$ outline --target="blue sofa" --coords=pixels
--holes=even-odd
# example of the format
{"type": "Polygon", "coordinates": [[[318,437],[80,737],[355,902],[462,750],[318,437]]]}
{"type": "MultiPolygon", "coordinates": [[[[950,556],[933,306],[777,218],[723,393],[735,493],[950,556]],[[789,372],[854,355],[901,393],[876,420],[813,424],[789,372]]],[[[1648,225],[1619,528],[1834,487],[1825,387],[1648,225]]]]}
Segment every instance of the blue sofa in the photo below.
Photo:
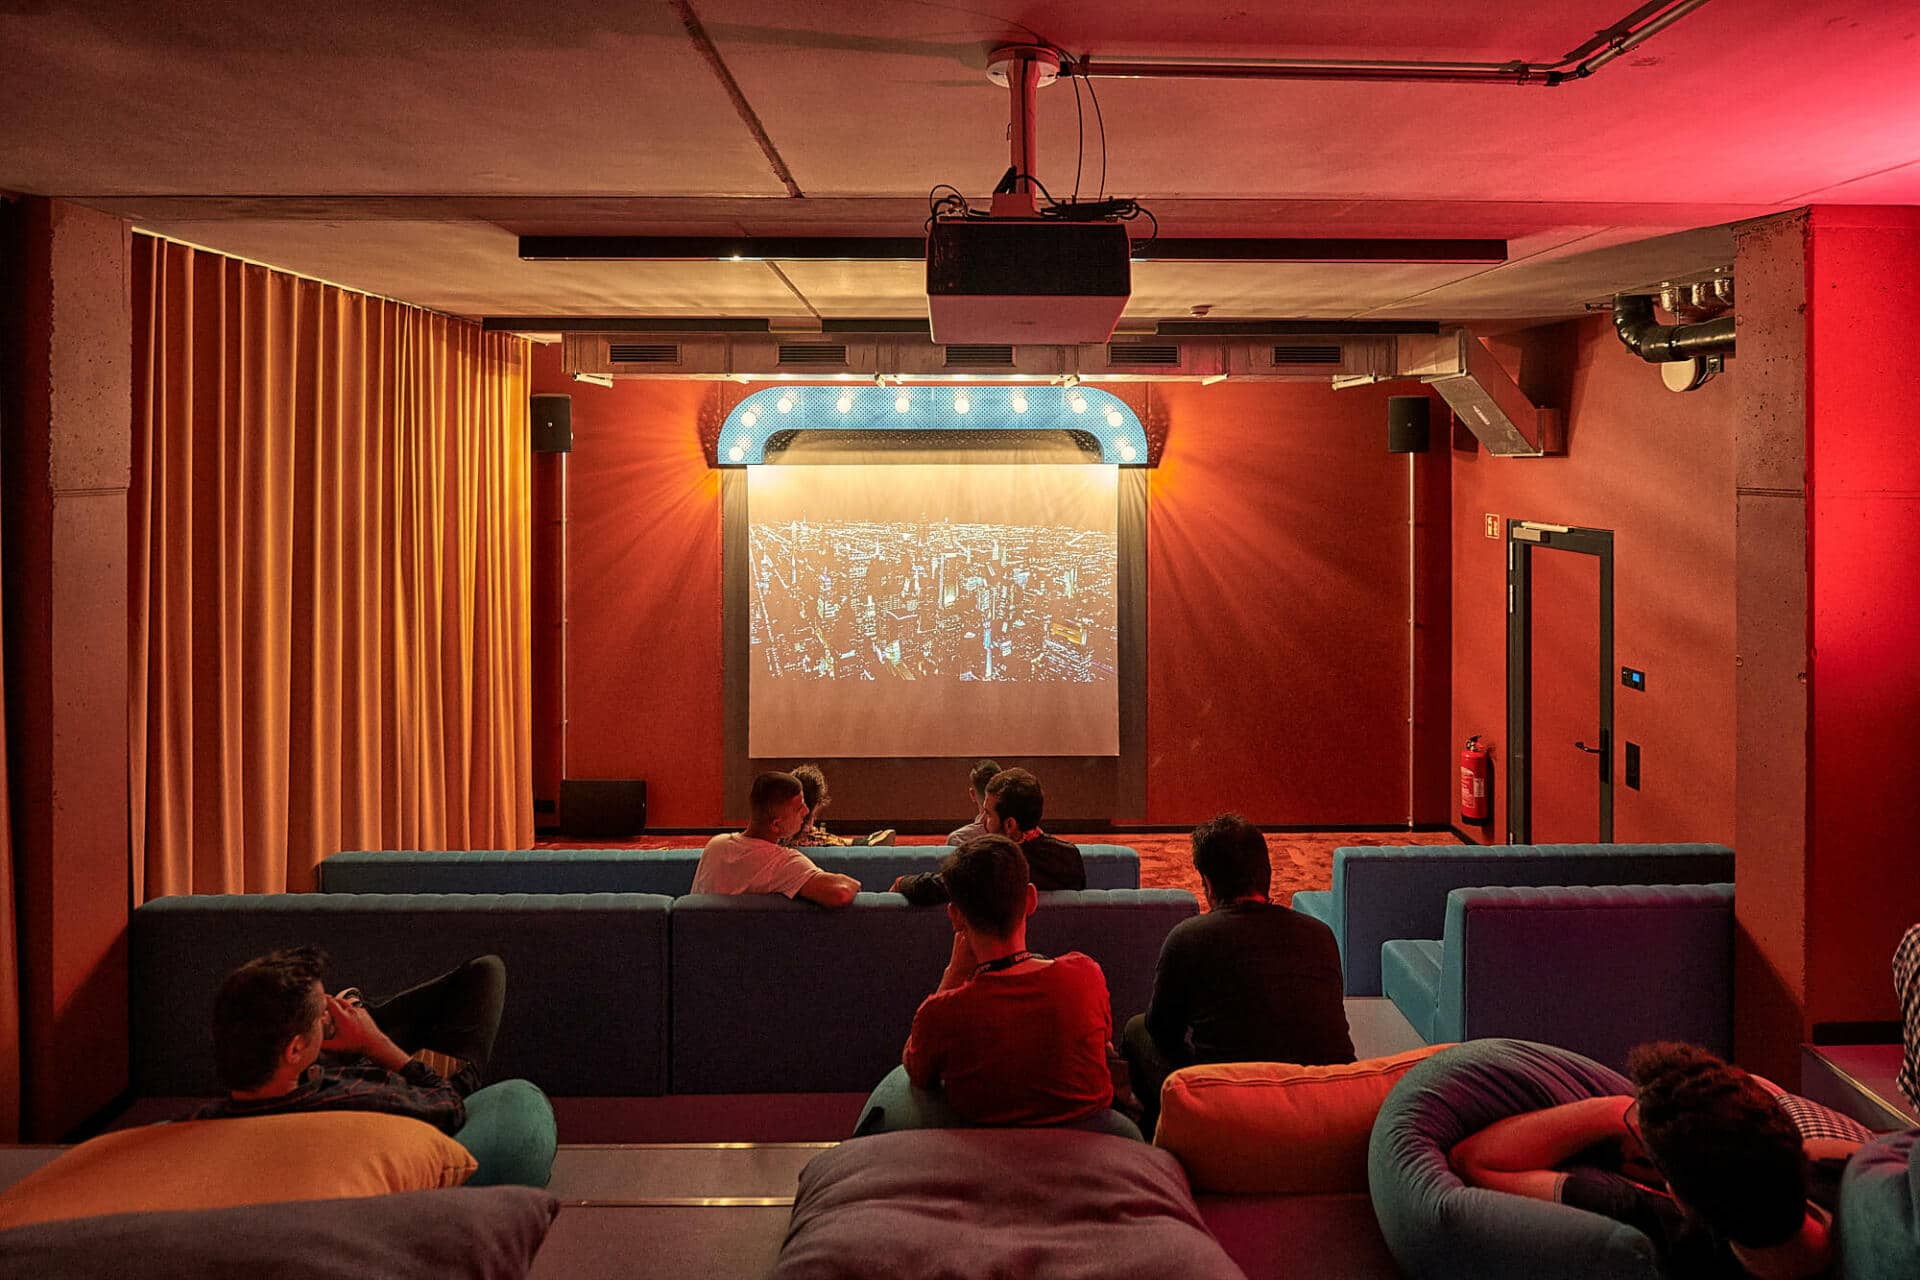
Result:
{"type": "Polygon", "coordinates": [[[1556,1045],[1620,1069],[1634,1045],[1653,1039],[1689,1040],[1725,1057],[1731,1051],[1734,888],[1729,884],[1635,886],[1497,887],[1453,890],[1448,896],[1442,940],[1406,939],[1384,943],[1381,957],[1384,991],[1429,1044],[1506,1036],[1556,1045]]]}
{"type": "Polygon", "coordinates": [[[1720,883],[1735,880],[1733,850],[1716,844],[1566,844],[1544,845],[1346,847],[1335,851],[1331,890],[1295,892],[1291,906],[1330,925],[1340,946],[1347,995],[1382,995],[1380,960],[1382,944],[1397,939],[1439,939],[1444,925],[1448,894],[1455,889],[1490,886],[1720,883]]]}
{"type": "MultiPolygon", "coordinates": [[[[672,913],[672,1088],[678,1093],[865,1092],[897,1065],[914,1012],[937,984],[951,951],[952,929],[944,909],[911,907],[896,894],[862,894],[844,911],[830,912],[771,896],[693,896],[676,900],[672,913]]],[[[1109,986],[1116,1029],[1147,1004],[1160,945],[1173,926],[1197,913],[1194,896],[1180,890],[1091,890],[1042,894],[1028,931],[1031,947],[1049,955],[1078,949],[1101,963],[1109,986]]]]}
{"type": "Polygon", "coordinates": [[[448,895],[289,894],[180,896],[155,899],[134,911],[130,930],[132,1091],[145,1096],[206,1096],[219,1093],[209,1030],[214,997],[226,973],[252,957],[277,948],[309,944],[323,947],[333,959],[332,985],[357,985],[376,995],[390,994],[481,954],[500,954],[510,972],[505,1007],[489,1078],[523,1077],[555,1095],[652,1095],[666,1091],[669,898],[653,895],[448,895]]]}
{"type": "MultiPolygon", "coordinates": [[[[733,897],[614,894],[327,894],[161,897],[132,916],[132,1091],[141,1096],[205,1096],[218,1092],[208,1028],[215,993],[226,972],[257,954],[295,944],[321,945],[335,958],[333,981],[388,994],[482,953],[500,954],[508,966],[507,1001],[490,1077],[524,1077],[555,1096],[623,1096],[692,1093],[867,1091],[897,1062],[915,1009],[936,984],[948,958],[953,933],[945,909],[909,907],[897,894],[861,894],[848,909],[829,910],[772,896],[733,897]]],[[[1117,1025],[1146,1006],[1160,945],[1173,926],[1198,911],[1193,895],[1177,890],[1092,890],[1043,894],[1028,935],[1037,951],[1085,951],[1106,969],[1117,1025]]]]}
{"type": "MultiPolygon", "coordinates": [[[[700,848],[655,850],[542,848],[531,850],[437,851],[346,851],[327,857],[319,866],[318,888],[324,892],[383,893],[648,893],[678,896],[690,893],[700,848]]],[[[868,891],[884,892],[898,876],[933,871],[952,849],[944,846],[821,847],[805,850],[824,870],[854,877],[868,891]]],[[[1138,852],[1125,846],[1089,844],[1080,846],[1087,867],[1088,889],[1136,889],[1140,885],[1138,852]]]]}

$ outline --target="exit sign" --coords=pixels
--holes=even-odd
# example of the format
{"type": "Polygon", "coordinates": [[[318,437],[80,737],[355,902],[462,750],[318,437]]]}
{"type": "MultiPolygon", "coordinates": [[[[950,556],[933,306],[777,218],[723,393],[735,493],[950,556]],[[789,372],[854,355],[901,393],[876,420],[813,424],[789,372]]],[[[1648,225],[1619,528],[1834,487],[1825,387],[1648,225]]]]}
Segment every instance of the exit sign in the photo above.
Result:
{"type": "Polygon", "coordinates": [[[1501,518],[1498,514],[1489,513],[1484,516],[1485,524],[1485,537],[1492,539],[1498,539],[1501,535],[1501,518]]]}

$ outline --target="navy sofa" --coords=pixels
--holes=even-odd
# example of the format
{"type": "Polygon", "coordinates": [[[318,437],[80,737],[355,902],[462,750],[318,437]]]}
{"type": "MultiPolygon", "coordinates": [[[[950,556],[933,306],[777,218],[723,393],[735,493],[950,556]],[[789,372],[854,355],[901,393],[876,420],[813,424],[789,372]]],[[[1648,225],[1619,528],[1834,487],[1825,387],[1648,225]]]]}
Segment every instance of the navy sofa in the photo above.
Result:
{"type": "Polygon", "coordinates": [[[1725,1057],[1731,1053],[1734,888],[1731,884],[1642,886],[1494,887],[1455,890],[1448,895],[1443,940],[1401,939],[1384,944],[1381,960],[1385,992],[1429,1044],[1505,1036],[1556,1045],[1620,1069],[1633,1046],[1656,1038],[1691,1041],[1725,1057]]]}
{"type": "MultiPolygon", "coordinates": [[[[773,896],[693,896],[676,900],[672,914],[672,1088],[679,1093],[832,1092],[869,1090],[897,1064],[917,1005],[936,987],[951,950],[953,931],[945,910],[909,907],[898,895],[861,893],[845,911],[827,911],[773,896]]],[[[1028,934],[1032,949],[1054,956],[1074,949],[1095,958],[1106,974],[1116,1027],[1147,1006],[1160,945],[1173,926],[1197,913],[1194,896],[1181,890],[1091,890],[1043,893],[1028,934]]]]}
{"type": "MultiPolygon", "coordinates": [[[[208,1096],[218,1092],[208,1029],[214,997],[225,974],[254,955],[289,945],[318,944],[335,959],[331,982],[386,995],[482,953],[500,954],[509,968],[507,1002],[490,1077],[523,1077],[558,1097],[868,1090],[897,1063],[916,1007],[936,986],[949,954],[953,929],[944,908],[911,908],[896,894],[861,894],[848,909],[830,910],[773,896],[680,898],[631,894],[324,894],[169,897],[146,903],[133,914],[131,1020],[132,1091],[139,1096],[208,1096]]],[[[1198,911],[1193,895],[1177,890],[1092,890],[1043,894],[1029,930],[1033,948],[1052,954],[1079,949],[1103,964],[1117,1023],[1145,1008],[1161,943],[1174,925],[1198,911]]]]}
{"type": "MultiPolygon", "coordinates": [[[[527,850],[437,851],[347,851],[325,858],[319,866],[318,887],[323,892],[388,893],[649,893],[679,896],[690,893],[701,849],[541,849],[527,850]]],[[[852,876],[868,891],[885,892],[898,876],[933,871],[952,848],[940,846],[814,847],[804,850],[825,871],[852,876]]],[[[1126,846],[1087,844],[1079,846],[1086,864],[1089,889],[1137,889],[1140,885],[1138,852],[1126,846]]]]}
{"type": "Polygon", "coordinates": [[[666,1088],[668,897],[654,895],[414,895],[292,894],[179,896],[154,899],[133,912],[130,935],[132,1084],[136,1095],[203,1096],[219,1093],[209,1030],[214,997],[226,972],[258,954],[287,946],[316,944],[332,956],[330,988],[354,984],[376,997],[389,995],[483,953],[501,955],[510,973],[505,1008],[488,1075],[493,1079],[524,1077],[554,1095],[656,1095],[666,1088]]]}
{"type": "Polygon", "coordinates": [[[1601,844],[1347,847],[1335,850],[1331,890],[1295,892],[1291,906],[1331,926],[1340,948],[1347,995],[1382,995],[1380,960],[1382,944],[1397,939],[1440,939],[1445,921],[1448,894],[1455,889],[1490,886],[1720,883],[1734,881],[1734,851],[1720,844],[1601,844]]]}

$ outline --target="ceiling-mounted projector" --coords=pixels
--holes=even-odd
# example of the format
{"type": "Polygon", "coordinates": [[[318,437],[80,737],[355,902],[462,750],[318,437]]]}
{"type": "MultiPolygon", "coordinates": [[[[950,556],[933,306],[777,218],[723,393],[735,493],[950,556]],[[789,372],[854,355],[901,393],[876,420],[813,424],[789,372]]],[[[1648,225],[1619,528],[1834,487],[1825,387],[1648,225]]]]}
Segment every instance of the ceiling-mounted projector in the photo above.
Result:
{"type": "Polygon", "coordinates": [[[928,230],[926,287],[933,340],[939,343],[1096,344],[1108,341],[1131,295],[1130,244],[1126,228],[1119,222],[960,216],[935,218],[928,230]]]}

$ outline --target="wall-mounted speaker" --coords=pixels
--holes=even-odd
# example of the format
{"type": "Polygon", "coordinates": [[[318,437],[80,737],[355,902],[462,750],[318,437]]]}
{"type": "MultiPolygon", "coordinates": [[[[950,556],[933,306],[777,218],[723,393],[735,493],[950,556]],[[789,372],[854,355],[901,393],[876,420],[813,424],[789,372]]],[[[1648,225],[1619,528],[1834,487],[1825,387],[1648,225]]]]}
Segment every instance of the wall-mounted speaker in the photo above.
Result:
{"type": "Polygon", "coordinates": [[[571,415],[571,396],[564,394],[535,394],[530,396],[531,430],[531,446],[535,453],[570,453],[572,446],[571,415]]]}
{"type": "Polygon", "coordinates": [[[589,838],[616,838],[641,834],[646,826],[646,783],[637,779],[563,779],[560,784],[559,815],[561,829],[567,836],[589,838]]]}
{"type": "Polygon", "coordinates": [[[1395,454],[1424,453],[1429,447],[1430,399],[1425,395],[1412,396],[1389,396],[1388,451],[1395,454]]]}

